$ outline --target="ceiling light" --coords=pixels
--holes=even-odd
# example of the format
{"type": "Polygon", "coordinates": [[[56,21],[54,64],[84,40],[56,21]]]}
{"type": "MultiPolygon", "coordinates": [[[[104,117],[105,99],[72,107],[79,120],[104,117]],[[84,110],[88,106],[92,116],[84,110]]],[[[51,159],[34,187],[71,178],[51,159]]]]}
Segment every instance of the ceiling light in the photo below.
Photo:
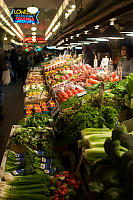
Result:
{"type": "Polygon", "coordinates": [[[133,33],[127,33],[129,34],[125,34],[128,36],[133,37],[133,33]]]}
{"type": "Polygon", "coordinates": [[[38,8],[34,6],[29,7],[27,8],[28,12],[32,14],[36,14],[38,12],[38,8]]]}
{"type": "Polygon", "coordinates": [[[114,18],[110,19],[110,24],[111,26],[115,24],[114,23],[116,19],[117,18],[114,18]]]}
{"type": "Polygon", "coordinates": [[[5,41],[9,39],[5,36],[4,39],[5,41]]]}
{"type": "Polygon", "coordinates": [[[31,27],[32,32],[33,31],[36,31],[37,29],[37,27],[31,27]]]}
{"type": "Polygon", "coordinates": [[[51,32],[46,36],[45,40],[47,40],[52,36],[52,32],[51,32]]]}
{"type": "Polygon", "coordinates": [[[70,39],[73,39],[74,36],[71,36],[70,39]]]}
{"type": "Polygon", "coordinates": [[[80,34],[76,34],[76,37],[79,37],[80,34]]]}
{"type": "Polygon", "coordinates": [[[124,39],[121,35],[114,27],[115,26],[109,26],[104,32],[102,36],[102,38],[111,39],[124,39]]]}
{"type": "Polygon", "coordinates": [[[85,34],[88,34],[88,31],[84,31],[85,34]]]}
{"type": "Polygon", "coordinates": [[[97,25],[96,24],[95,29],[97,29],[101,26],[97,25]]]}
{"type": "Polygon", "coordinates": [[[73,11],[70,9],[68,9],[68,13],[71,13],[73,11]]]}
{"type": "Polygon", "coordinates": [[[65,13],[65,18],[66,20],[69,16],[69,13],[65,13]]]}
{"type": "Polygon", "coordinates": [[[32,35],[36,35],[36,32],[32,32],[32,35]]]}
{"type": "Polygon", "coordinates": [[[76,5],[71,5],[71,8],[74,9],[76,8],[76,5]]]}
{"type": "Polygon", "coordinates": [[[87,40],[94,40],[103,42],[107,41],[105,42],[110,41],[108,39],[104,38],[87,38],[87,40]]]}
{"type": "Polygon", "coordinates": [[[36,36],[32,36],[33,39],[36,39],[36,36]]]}

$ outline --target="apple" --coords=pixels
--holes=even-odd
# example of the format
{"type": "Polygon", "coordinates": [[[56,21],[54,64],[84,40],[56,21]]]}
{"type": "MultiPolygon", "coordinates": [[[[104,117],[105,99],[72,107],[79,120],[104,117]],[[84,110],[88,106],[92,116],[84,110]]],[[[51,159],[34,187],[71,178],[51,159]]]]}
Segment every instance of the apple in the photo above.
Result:
{"type": "Polygon", "coordinates": [[[61,71],[65,71],[65,69],[63,68],[61,68],[61,71]]]}
{"type": "Polygon", "coordinates": [[[70,78],[73,74],[71,73],[69,73],[70,78]]]}
{"type": "Polygon", "coordinates": [[[56,67],[54,66],[52,68],[54,71],[56,67]]]}
{"type": "Polygon", "coordinates": [[[65,80],[67,79],[63,76],[62,76],[59,78],[65,80]]]}
{"type": "Polygon", "coordinates": [[[69,79],[69,75],[66,74],[64,77],[67,79],[69,79]]]}
{"type": "Polygon", "coordinates": [[[47,68],[46,71],[49,72],[49,68],[47,68]]]}
{"type": "Polygon", "coordinates": [[[52,80],[51,83],[55,83],[55,80],[52,80]]]}
{"type": "Polygon", "coordinates": [[[70,70],[74,69],[73,68],[73,66],[70,66],[70,70]]]}
{"type": "Polygon", "coordinates": [[[78,73],[77,70],[73,70],[73,74],[77,74],[78,73]]]}
{"type": "Polygon", "coordinates": [[[70,70],[71,69],[67,67],[66,70],[70,70]]]}
{"type": "Polygon", "coordinates": [[[54,79],[57,81],[59,81],[59,78],[54,79]]]}

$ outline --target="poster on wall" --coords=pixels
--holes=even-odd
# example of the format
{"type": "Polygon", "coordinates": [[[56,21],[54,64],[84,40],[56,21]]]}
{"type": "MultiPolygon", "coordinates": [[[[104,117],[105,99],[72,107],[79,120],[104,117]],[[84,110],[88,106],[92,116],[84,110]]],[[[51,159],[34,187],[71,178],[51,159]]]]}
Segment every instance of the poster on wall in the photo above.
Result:
{"type": "Polygon", "coordinates": [[[30,14],[27,9],[28,8],[14,8],[13,10],[12,8],[11,17],[12,21],[15,23],[20,23],[24,24],[22,23],[31,24],[39,24],[39,22],[38,18],[37,18],[40,11],[38,11],[38,12],[34,14],[30,14]]]}

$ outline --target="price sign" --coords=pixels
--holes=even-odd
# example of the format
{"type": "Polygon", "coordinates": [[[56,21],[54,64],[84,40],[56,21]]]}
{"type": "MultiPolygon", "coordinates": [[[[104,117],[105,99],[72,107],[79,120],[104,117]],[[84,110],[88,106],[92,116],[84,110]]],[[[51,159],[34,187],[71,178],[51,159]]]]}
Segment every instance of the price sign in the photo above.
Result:
{"type": "Polygon", "coordinates": [[[60,110],[59,106],[57,105],[51,112],[52,117],[54,117],[60,110]]]}
{"type": "Polygon", "coordinates": [[[77,94],[78,97],[80,97],[88,93],[85,92],[87,91],[83,91],[83,92],[77,94]]]}

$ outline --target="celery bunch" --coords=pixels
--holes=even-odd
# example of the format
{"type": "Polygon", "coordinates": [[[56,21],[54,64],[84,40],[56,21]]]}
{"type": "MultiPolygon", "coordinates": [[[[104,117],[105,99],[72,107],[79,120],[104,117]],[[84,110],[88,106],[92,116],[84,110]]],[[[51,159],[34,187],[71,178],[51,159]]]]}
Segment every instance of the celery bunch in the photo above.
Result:
{"type": "Polygon", "coordinates": [[[130,73],[128,77],[127,78],[127,88],[128,96],[130,103],[130,107],[133,108],[133,73],[130,73]]]}

